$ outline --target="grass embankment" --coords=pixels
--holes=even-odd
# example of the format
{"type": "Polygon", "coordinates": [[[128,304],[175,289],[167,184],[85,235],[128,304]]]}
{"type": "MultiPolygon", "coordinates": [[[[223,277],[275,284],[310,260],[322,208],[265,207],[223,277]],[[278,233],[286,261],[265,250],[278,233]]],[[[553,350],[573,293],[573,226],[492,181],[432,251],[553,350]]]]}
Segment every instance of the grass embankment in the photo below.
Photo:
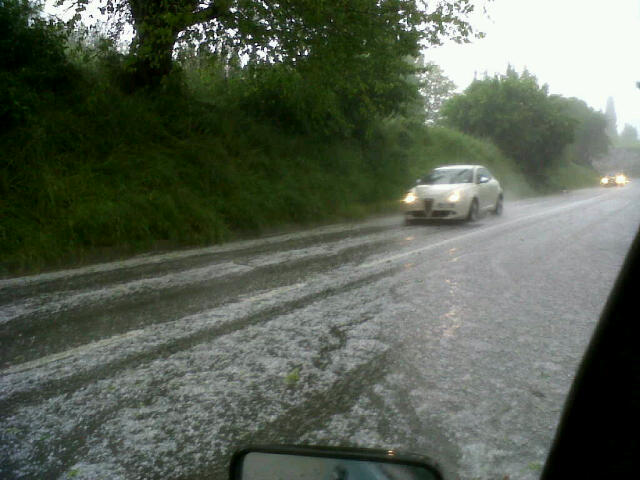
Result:
{"type": "Polygon", "coordinates": [[[512,199],[567,190],[597,186],[599,181],[599,174],[594,168],[576,164],[562,158],[548,169],[544,174],[544,183],[532,186],[513,159],[506,157],[493,143],[447,128],[436,127],[428,130],[428,134],[422,143],[415,146],[410,169],[413,178],[417,178],[428,170],[444,163],[475,163],[485,165],[499,179],[505,191],[506,199],[512,199]]]}
{"type": "Polygon", "coordinates": [[[528,184],[525,177],[520,171],[514,161],[504,156],[501,152],[493,143],[470,136],[454,130],[440,127],[435,127],[428,130],[424,139],[413,147],[412,158],[410,169],[413,179],[417,178],[433,168],[443,164],[480,164],[486,166],[500,181],[507,199],[511,199],[534,195],[535,191],[532,186],[528,184]]]}
{"type": "Polygon", "coordinates": [[[0,219],[1,261],[4,271],[17,271],[80,261],[104,248],[124,254],[149,249],[161,243],[167,246],[204,244],[224,240],[240,232],[258,232],[262,229],[287,223],[306,223],[360,215],[400,194],[405,181],[407,158],[391,130],[362,143],[350,140],[333,141],[285,132],[266,122],[255,121],[239,112],[235,114],[187,99],[120,95],[113,92],[89,98],[84,105],[45,111],[34,121],[0,138],[3,161],[3,194],[0,219]]]}
{"type": "MultiPolygon", "coordinates": [[[[3,199],[0,205],[0,273],[16,273],[79,263],[99,258],[112,258],[150,249],[208,244],[289,224],[300,225],[354,217],[395,206],[413,180],[433,167],[445,163],[482,163],[491,169],[502,182],[509,198],[535,193],[511,160],[504,157],[493,144],[445,128],[425,128],[402,119],[383,121],[365,138],[342,139],[291,132],[241,110],[200,101],[189,95],[126,95],[110,88],[90,90],[83,101],[52,105],[26,124],[0,136],[3,199]]],[[[556,175],[563,187],[579,186],[568,182],[573,174],[565,168],[556,175]]]]}
{"type": "Polygon", "coordinates": [[[569,162],[559,162],[547,170],[546,175],[546,184],[539,188],[540,193],[551,193],[563,190],[568,190],[598,186],[599,185],[600,175],[594,168],[569,162]]]}

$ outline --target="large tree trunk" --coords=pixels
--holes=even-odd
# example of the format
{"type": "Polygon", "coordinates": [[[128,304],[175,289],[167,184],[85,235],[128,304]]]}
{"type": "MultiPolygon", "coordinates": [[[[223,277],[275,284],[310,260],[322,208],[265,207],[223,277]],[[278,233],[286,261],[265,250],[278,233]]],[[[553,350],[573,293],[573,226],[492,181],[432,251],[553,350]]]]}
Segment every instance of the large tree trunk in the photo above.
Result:
{"type": "Polygon", "coordinates": [[[132,60],[131,65],[131,74],[133,82],[133,89],[157,86],[163,78],[171,72],[173,47],[179,32],[174,32],[170,31],[167,35],[166,31],[162,35],[158,35],[154,32],[138,33],[136,36],[131,49],[132,60]]]}
{"type": "Polygon", "coordinates": [[[163,77],[170,73],[172,66],[172,58],[173,48],[179,33],[187,27],[192,13],[197,6],[197,0],[130,0],[131,11],[136,31],[136,35],[131,45],[132,71],[133,89],[158,86],[163,77]]]}
{"type": "Polygon", "coordinates": [[[172,70],[172,53],[178,34],[190,26],[229,15],[231,0],[211,0],[207,2],[200,0],[129,0],[130,7],[136,34],[131,46],[132,70],[133,89],[157,86],[160,82],[172,70]]]}

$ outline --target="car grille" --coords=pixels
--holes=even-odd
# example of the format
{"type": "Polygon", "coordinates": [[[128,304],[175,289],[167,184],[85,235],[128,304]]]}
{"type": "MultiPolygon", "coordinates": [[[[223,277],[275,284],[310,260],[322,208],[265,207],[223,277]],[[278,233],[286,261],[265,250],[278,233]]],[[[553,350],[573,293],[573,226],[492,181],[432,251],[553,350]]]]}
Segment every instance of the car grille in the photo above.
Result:
{"type": "Polygon", "coordinates": [[[446,210],[436,210],[432,211],[432,217],[437,218],[443,218],[448,216],[453,212],[446,210]]]}
{"type": "Polygon", "coordinates": [[[427,217],[430,216],[433,204],[433,199],[425,199],[424,202],[424,210],[427,217]]]}

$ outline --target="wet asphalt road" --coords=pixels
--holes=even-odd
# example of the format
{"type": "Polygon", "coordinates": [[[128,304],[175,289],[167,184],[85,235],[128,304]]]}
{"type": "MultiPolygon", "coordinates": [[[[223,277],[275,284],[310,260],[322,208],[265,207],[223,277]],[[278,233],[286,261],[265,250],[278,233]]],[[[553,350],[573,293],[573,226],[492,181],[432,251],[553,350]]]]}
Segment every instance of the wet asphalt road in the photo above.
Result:
{"type": "Polygon", "coordinates": [[[536,479],[545,458],[573,375],[640,222],[640,184],[618,189],[588,189],[555,196],[507,202],[503,217],[488,216],[473,224],[437,224],[402,226],[399,215],[206,248],[136,258],[121,262],[0,281],[0,478],[225,478],[230,453],[248,443],[301,443],[396,448],[437,458],[451,479],[536,479]]]}

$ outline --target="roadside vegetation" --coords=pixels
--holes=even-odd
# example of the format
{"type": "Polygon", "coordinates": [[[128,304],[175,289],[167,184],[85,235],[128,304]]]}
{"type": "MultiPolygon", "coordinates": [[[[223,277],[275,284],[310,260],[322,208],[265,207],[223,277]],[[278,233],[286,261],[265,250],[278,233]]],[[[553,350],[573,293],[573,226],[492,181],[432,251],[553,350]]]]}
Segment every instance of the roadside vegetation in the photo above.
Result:
{"type": "MultiPolygon", "coordinates": [[[[0,211],[0,273],[19,273],[159,248],[207,244],[288,225],[300,225],[351,218],[395,208],[407,187],[430,168],[445,163],[481,163],[489,167],[505,185],[508,198],[590,185],[596,174],[578,144],[576,133],[594,111],[577,108],[584,116],[569,112],[567,99],[553,103],[560,131],[546,132],[559,138],[547,156],[525,158],[503,143],[490,127],[486,113],[475,118],[487,128],[471,129],[453,117],[457,102],[468,101],[487,80],[477,81],[461,95],[454,95],[453,86],[438,67],[418,59],[421,44],[436,44],[448,36],[465,42],[476,35],[467,21],[468,2],[443,2],[449,9],[427,15],[408,0],[382,2],[359,0],[342,9],[330,2],[288,1],[286,13],[271,11],[260,2],[237,2],[254,16],[231,18],[228,10],[204,22],[212,27],[199,37],[191,29],[202,18],[187,1],[177,2],[189,27],[159,31],[154,42],[138,35],[127,52],[113,39],[46,19],[28,0],[0,0],[0,211]],[[235,38],[223,38],[227,21],[238,27],[235,38]],[[380,9],[377,17],[357,14],[362,9],[380,9]],[[406,9],[408,18],[398,18],[398,5],[406,9]],[[292,17],[298,22],[298,31],[288,31],[292,17]],[[322,25],[331,25],[332,33],[320,35],[322,25]],[[166,43],[175,48],[167,64],[166,43]],[[271,22],[273,28],[263,32],[263,22],[271,22]],[[263,18],[253,26],[246,18],[263,18]]],[[[507,72],[510,81],[540,90],[534,77],[507,72]]],[[[153,18],[132,19],[139,32],[149,33],[153,18]]],[[[532,120],[514,135],[530,134],[542,141],[532,120]]],[[[535,94],[531,106],[549,96],[535,94]]]]}
{"type": "Polygon", "coordinates": [[[578,99],[548,94],[548,85],[540,85],[534,75],[527,71],[519,73],[509,66],[506,73],[476,80],[460,95],[455,96],[445,103],[441,113],[445,124],[473,136],[487,139],[494,143],[504,155],[516,162],[521,172],[525,174],[530,185],[540,192],[569,189],[596,184],[598,174],[592,166],[593,161],[607,153],[611,141],[606,133],[607,121],[603,114],[595,111],[578,99]]]}
{"type": "MultiPolygon", "coordinates": [[[[629,176],[636,178],[640,177],[640,140],[637,129],[631,125],[625,124],[621,132],[618,135],[618,127],[614,101],[611,96],[607,102],[605,113],[607,123],[606,130],[608,136],[611,140],[611,146],[606,156],[596,159],[593,164],[601,174],[608,174],[623,173],[629,176]]],[[[640,88],[640,82],[636,85],[640,88]]]]}
{"type": "Polygon", "coordinates": [[[512,199],[536,195],[538,193],[519,169],[517,163],[505,156],[491,141],[477,138],[450,128],[438,126],[427,129],[421,144],[416,145],[412,158],[410,169],[412,179],[417,179],[433,168],[443,164],[468,163],[485,165],[499,179],[504,190],[507,199],[512,199]]]}

